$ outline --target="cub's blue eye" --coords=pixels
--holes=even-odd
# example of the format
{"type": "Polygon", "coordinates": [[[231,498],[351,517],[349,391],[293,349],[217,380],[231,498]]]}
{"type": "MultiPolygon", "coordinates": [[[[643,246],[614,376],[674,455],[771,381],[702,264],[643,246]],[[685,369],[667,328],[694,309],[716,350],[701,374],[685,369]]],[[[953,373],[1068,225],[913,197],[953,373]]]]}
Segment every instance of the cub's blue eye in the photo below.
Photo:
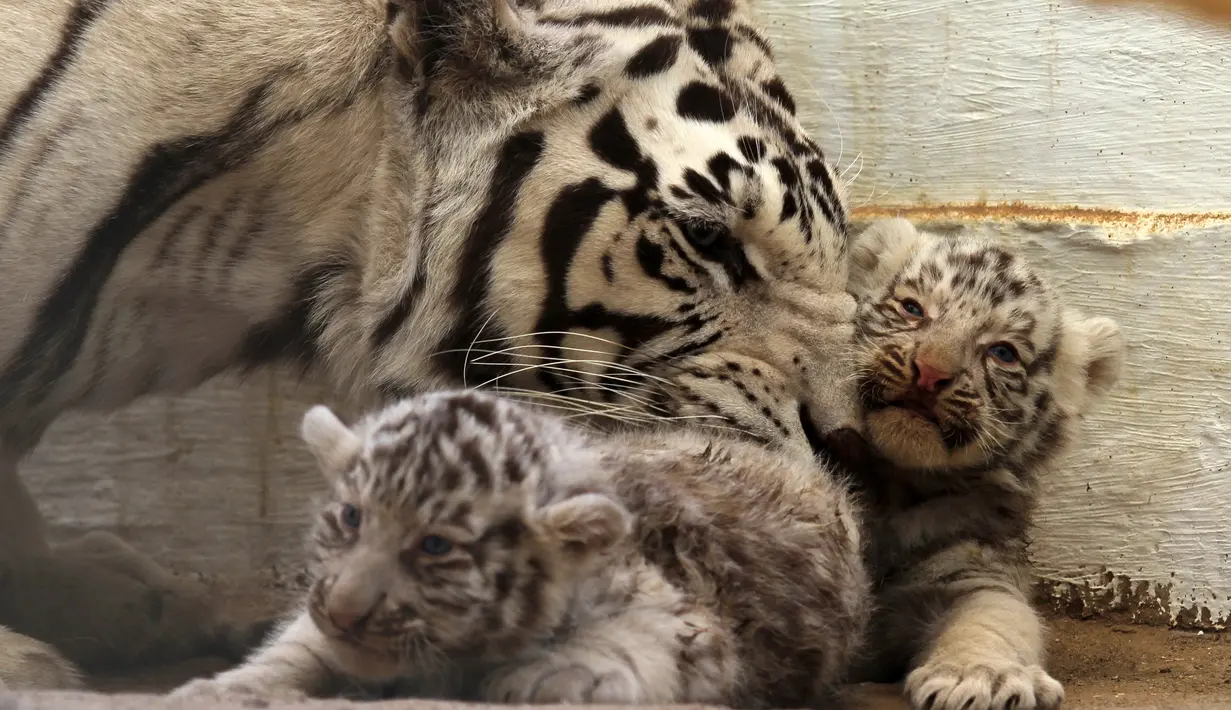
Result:
{"type": "Polygon", "coordinates": [[[988,354],[1005,364],[1013,364],[1019,362],[1019,356],[1017,351],[1011,344],[1002,342],[994,344],[988,348],[988,354]]]}
{"type": "Polygon", "coordinates": [[[904,312],[913,317],[918,318],[923,318],[925,314],[923,307],[914,299],[907,298],[901,300],[901,307],[904,312]]]}
{"type": "Polygon", "coordinates": [[[349,529],[356,530],[360,528],[362,521],[362,515],[359,509],[353,505],[349,504],[344,504],[339,517],[343,525],[349,529]]]}
{"type": "Polygon", "coordinates": [[[441,556],[451,552],[454,543],[446,538],[436,535],[428,535],[423,538],[420,545],[421,550],[426,554],[432,556],[441,556]]]}

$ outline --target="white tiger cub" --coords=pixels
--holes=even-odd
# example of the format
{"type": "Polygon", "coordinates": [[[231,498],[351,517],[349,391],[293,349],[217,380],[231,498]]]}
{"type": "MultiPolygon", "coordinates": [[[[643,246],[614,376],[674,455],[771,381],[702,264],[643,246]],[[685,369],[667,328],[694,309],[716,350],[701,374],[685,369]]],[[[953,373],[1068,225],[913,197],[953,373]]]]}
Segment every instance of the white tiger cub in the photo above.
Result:
{"type": "Polygon", "coordinates": [[[906,692],[914,707],[929,710],[1025,710],[1057,707],[1065,697],[1061,685],[1044,670],[1043,628],[1029,601],[1033,578],[1026,545],[1040,477],[1075,433],[1082,415],[1117,382],[1126,350],[1117,324],[1103,317],[1085,317],[1061,304],[1056,294],[1018,254],[991,242],[919,233],[906,220],[884,220],[860,234],[853,252],[851,290],[859,302],[856,329],[858,383],[865,411],[865,433],[877,453],[858,479],[867,515],[868,560],[879,600],[867,655],[855,677],[864,680],[896,680],[906,673],[906,692]]]}
{"type": "Polygon", "coordinates": [[[482,700],[517,703],[704,703],[748,707],[818,707],[832,700],[871,612],[856,513],[844,489],[809,455],[675,430],[614,435],[585,434],[527,406],[476,391],[452,391],[402,401],[347,427],[323,406],[307,412],[302,434],[333,487],[333,499],[322,509],[311,539],[317,570],[303,610],[243,666],[185,685],[176,697],[272,696],[327,692],[338,677],[378,680],[438,674],[463,666],[482,700]]]}

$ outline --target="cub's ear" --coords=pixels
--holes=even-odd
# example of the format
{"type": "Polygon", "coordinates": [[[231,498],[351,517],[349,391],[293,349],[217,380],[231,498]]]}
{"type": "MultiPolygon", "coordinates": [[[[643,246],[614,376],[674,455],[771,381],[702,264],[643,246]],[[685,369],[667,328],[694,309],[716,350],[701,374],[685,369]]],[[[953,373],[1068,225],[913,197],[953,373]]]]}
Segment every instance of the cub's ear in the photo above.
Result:
{"type": "Polygon", "coordinates": [[[1081,411],[1086,411],[1090,406],[1109,392],[1119,381],[1126,355],[1126,344],[1120,328],[1115,321],[1104,317],[1085,318],[1073,311],[1065,311],[1064,346],[1071,351],[1073,360],[1069,363],[1078,373],[1085,394],[1081,411]]]}
{"type": "Polygon", "coordinates": [[[875,220],[855,238],[851,252],[848,291],[857,298],[873,294],[886,286],[922,241],[923,237],[908,220],[900,217],[875,220]]]}
{"type": "Polygon", "coordinates": [[[1124,360],[1127,349],[1118,323],[1108,317],[1089,317],[1073,323],[1072,329],[1086,344],[1085,370],[1086,374],[1086,389],[1091,397],[1101,397],[1106,394],[1120,381],[1120,373],[1124,368],[1124,360]]]}
{"type": "Polygon", "coordinates": [[[621,504],[606,495],[595,493],[585,493],[548,505],[539,511],[538,518],[543,527],[568,549],[584,557],[600,554],[615,546],[632,532],[632,516],[621,504]]]}
{"type": "Polygon", "coordinates": [[[308,410],[303,417],[300,429],[301,436],[316,459],[324,475],[330,482],[334,482],[352,466],[361,449],[361,439],[350,429],[325,405],[316,405],[308,410]]]}

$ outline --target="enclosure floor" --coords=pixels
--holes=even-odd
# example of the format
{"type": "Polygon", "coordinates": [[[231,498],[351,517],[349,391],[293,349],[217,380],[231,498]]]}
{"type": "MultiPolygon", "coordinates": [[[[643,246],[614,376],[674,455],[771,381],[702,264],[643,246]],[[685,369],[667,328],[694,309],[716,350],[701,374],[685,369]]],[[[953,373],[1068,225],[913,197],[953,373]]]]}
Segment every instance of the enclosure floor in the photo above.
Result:
{"type": "MultiPolygon", "coordinates": [[[[1059,619],[1051,620],[1051,672],[1066,686],[1066,708],[1165,709],[1231,710],[1231,633],[1194,634],[1112,622],[1059,619]]],[[[106,693],[157,693],[197,675],[209,674],[223,667],[220,661],[203,659],[177,666],[156,669],[134,676],[95,679],[94,688],[106,693]]],[[[162,705],[148,696],[33,695],[19,696],[17,706],[26,710],[156,710],[162,705]]],[[[852,710],[906,710],[906,704],[899,699],[897,686],[859,686],[851,688],[852,710]]],[[[364,705],[364,710],[459,710],[456,704],[415,701],[389,701],[364,705]]],[[[358,707],[353,702],[312,702],[303,706],[325,710],[358,707]]],[[[176,708],[203,708],[207,706],[175,704],[176,708]]],[[[0,701],[0,710],[9,710],[13,706],[0,701]]],[[[270,708],[295,708],[274,703],[270,708]]]]}

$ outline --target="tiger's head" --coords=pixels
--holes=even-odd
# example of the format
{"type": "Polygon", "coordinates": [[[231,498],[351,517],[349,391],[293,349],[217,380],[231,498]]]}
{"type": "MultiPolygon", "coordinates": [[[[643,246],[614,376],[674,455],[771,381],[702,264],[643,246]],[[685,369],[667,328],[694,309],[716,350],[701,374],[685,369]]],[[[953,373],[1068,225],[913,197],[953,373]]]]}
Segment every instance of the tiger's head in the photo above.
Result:
{"type": "Polygon", "coordinates": [[[634,519],[609,489],[600,451],[558,420],[494,394],[468,390],[438,392],[400,401],[373,412],[349,428],[324,406],[313,407],[303,418],[302,436],[332,487],[332,497],[321,510],[310,540],[316,562],[307,607],[313,622],[333,643],[335,653],[356,660],[348,664],[375,677],[422,670],[424,663],[462,653],[494,660],[508,656],[554,632],[566,618],[576,585],[600,564],[611,565],[616,548],[628,540],[634,519]]]}
{"type": "Polygon", "coordinates": [[[399,344],[380,365],[381,378],[395,394],[415,390],[398,380],[409,369],[401,355],[428,341],[441,385],[496,386],[552,406],[631,422],[667,419],[739,430],[758,439],[820,448],[858,428],[858,411],[846,351],[853,333],[854,302],[846,292],[849,227],[841,188],[817,144],[805,133],[765,40],[742,0],[418,0],[396,3],[389,29],[404,72],[405,113],[423,144],[429,252],[420,258],[430,271],[388,308],[391,320],[411,323],[433,303],[450,303],[457,320],[383,332],[399,344]]]}
{"type": "Polygon", "coordinates": [[[1053,457],[1069,437],[1072,427],[1118,379],[1126,349],[1117,323],[1104,317],[1087,317],[1062,304],[1054,290],[1021,256],[994,242],[919,232],[903,218],[877,221],[860,234],[852,251],[851,291],[859,300],[856,341],[859,391],[865,410],[865,430],[870,444],[893,463],[907,470],[957,470],[998,466],[1028,469],[1053,457]]]}

